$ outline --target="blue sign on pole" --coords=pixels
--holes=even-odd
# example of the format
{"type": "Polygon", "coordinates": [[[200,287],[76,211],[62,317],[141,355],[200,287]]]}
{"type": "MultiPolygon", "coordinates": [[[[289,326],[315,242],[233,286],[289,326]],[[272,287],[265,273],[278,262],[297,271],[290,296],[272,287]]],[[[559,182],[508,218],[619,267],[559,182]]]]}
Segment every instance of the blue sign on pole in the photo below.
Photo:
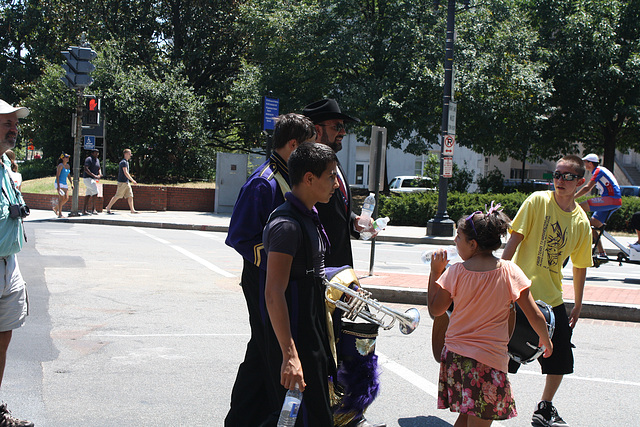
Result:
{"type": "Polygon", "coordinates": [[[85,135],[84,138],[84,149],[87,150],[91,150],[95,149],[95,138],[97,138],[93,135],[85,135]]]}
{"type": "Polygon", "coordinates": [[[263,112],[264,110],[263,125],[263,130],[274,130],[275,126],[275,118],[277,118],[279,114],[279,99],[273,98],[264,97],[263,112]]]}

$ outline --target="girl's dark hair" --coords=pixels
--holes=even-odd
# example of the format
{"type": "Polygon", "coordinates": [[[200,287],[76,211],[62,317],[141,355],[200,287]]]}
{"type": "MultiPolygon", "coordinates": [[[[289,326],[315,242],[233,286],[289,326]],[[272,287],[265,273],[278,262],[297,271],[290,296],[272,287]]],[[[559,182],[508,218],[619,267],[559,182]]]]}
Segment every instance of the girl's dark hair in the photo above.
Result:
{"type": "Polygon", "coordinates": [[[480,212],[478,212],[468,217],[464,217],[459,220],[457,225],[459,229],[468,240],[476,240],[480,250],[489,250],[494,251],[500,248],[501,244],[501,237],[505,236],[510,226],[510,220],[508,216],[500,211],[495,210],[488,214],[480,212]]]}
{"type": "Polygon", "coordinates": [[[9,149],[5,153],[9,159],[11,163],[11,171],[16,172],[18,171],[18,166],[16,162],[16,157],[15,152],[9,149]]]}

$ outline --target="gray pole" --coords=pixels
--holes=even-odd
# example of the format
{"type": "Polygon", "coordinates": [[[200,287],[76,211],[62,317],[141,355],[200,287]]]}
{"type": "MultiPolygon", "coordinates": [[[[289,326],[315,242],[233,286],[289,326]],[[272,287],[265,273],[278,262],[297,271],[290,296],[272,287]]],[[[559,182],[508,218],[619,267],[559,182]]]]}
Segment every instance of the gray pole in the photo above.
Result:
{"type": "MultiPolygon", "coordinates": [[[[372,215],[373,220],[378,217],[379,199],[379,190],[380,184],[379,180],[382,163],[383,131],[378,131],[377,141],[376,142],[377,146],[377,150],[375,162],[375,168],[373,172],[375,177],[379,177],[375,181],[375,189],[374,191],[376,203],[372,215]]],[[[375,243],[376,239],[374,236],[371,241],[370,259],[369,276],[373,276],[373,269],[375,257],[375,243]]]]}
{"type": "Polygon", "coordinates": [[[76,131],[75,136],[73,158],[73,183],[72,206],[69,216],[78,216],[79,181],[80,169],[80,152],[82,141],[82,128],[83,98],[83,89],[77,89],[77,99],[75,123],[75,127],[76,131]]]}
{"type": "Polygon", "coordinates": [[[446,34],[445,57],[444,67],[445,71],[445,76],[441,132],[442,136],[441,141],[440,172],[439,186],[438,209],[436,216],[427,223],[427,235],[436,236],[453,236],[454,223],[449,217],[446,209],[447,205],[447,196],[448,178],[443,178],[444,168],[444,136],[448,134],[449,104],[452,97],[452,80],[454,53],[454,35],[455,13],[455,0],[448,0],[447,27],[446,34]]]}

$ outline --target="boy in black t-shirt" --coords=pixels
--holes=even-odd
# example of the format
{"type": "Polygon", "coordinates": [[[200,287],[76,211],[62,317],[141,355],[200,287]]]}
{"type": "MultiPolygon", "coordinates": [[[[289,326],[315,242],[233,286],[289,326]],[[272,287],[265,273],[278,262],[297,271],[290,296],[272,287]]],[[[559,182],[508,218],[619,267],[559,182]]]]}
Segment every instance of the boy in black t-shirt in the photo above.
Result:
{"type": "MultiPolygon", "coordinates": [[[[318,202],[326,203],[338,186],[337,177],[337,158],[334,152],[325,145],[313,143],[303,143],[292,153],[288,163],[292,191],[285,195],[286,202],[273,212],[263,234],[263,240],[267,257],[267,266],[265,290],[265,303],[268,314],[266,321],[266,351],[269,362],[268,381],[271,385],[273,397],[281,407],[287,389],[292,390],[297,386],[303,393],[297,426],[333,426],[328,383],[329,374],[335,372],[329,348],[324,299],[324,253],[329,249],[329,240],[320,222],[314,205],[318,202]]],[[[275,425],[278,413],[271,416],[263,425],[275,425]]]]}

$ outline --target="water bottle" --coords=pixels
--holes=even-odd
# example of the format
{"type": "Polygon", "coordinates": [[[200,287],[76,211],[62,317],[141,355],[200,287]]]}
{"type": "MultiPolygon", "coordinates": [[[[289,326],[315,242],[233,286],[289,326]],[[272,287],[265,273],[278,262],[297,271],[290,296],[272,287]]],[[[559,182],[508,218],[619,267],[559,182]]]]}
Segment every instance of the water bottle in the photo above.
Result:
{"type": "Polygon", "coordinates": [[[388,216],[383,218],[379,218],[373,222],[373,227],[374,231],[378,231],[378,232],[385,229],[390,220],[388,216]]]}
{"type": "Polygon", "coordinates": [[[371,218],[375,207],[375,193],[370,193],[364,201],[361,214],[357,224],[366,229],[369,227],[371,218]]]}
{"type": "Polygon", "coordinates": [[[383,218],[379,218],[372,223],[371,228],[364,231],[360,232],[360,238],[363,240],[369,240],[372,236],[374,232],[378,232],[385,229],[389,221],[388,216],[383,218]]]}
{"type": "MultiPolygon", "coordinates": [[[[451,245],[441,249],[444,249],[447,255],[447,260],[450,261],[458,257],[457,249],[456,249],[455,245],[451,245]]],[[[431,257],[437,250],[429,250],[431,251],[426,251],[422,253],[421,257],[422,263],[429,265],[431,262],[431,257]]]]}
{"type": "Polygon", "coordinates": [[[288,390],[285,398],[277,425],[277,427],[292,427],[295,425],[299,409],[303,395],[299,388],[297,382],[294,390],[288,390]]]}

